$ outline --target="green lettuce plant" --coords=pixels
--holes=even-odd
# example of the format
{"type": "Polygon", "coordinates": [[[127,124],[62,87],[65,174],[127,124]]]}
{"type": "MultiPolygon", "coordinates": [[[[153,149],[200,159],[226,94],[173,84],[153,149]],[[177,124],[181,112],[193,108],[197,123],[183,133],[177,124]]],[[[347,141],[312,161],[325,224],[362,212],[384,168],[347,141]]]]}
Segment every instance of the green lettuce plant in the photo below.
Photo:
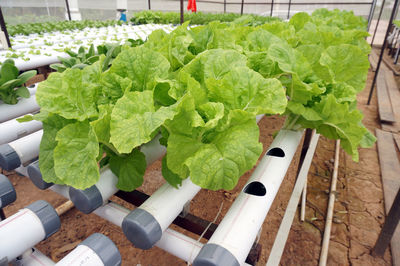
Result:
{"type": "Polygon", "coordinates": [[[19,74],[19,71],[12,59],[7,59],[2,63],[0,70],[0,100],[7,104],[16,104],[19,97],[25,98],[29,98],[30,96],[29,90],[23,85],[37,73],[36,70],[29,71],[19,74]]]}
{"type": "Polygon", "coordinates": [[[184,178],[188,178],[201,187],[214,190],[234,188],[240,176],[255,165],[262,151],[256,117],[260,114],[281,114],[287,118],[283,129],[294,130],[311,128],[331,139],[341,139],[342,148],[358,161],[358,147],[370,147],[376,139],[362,124],[362,114],[356,108],[356,94],[364,88],[369,65],[368,58],[369,48],[364,39],[366,33],[353,21],[359,21],[351,13],[335,11],[318,10],[311,16],[305,13],[296,14],[289,22],[277,21],[255,27],[215,22],[189,29],[187,23],[168,34],[161,30],[154,31],[143,45],[132,48],[124,45],[109,69],[103,69],[105,56],[100,56],[99,61],[82,69],[68,69],[61,73],[54,73],[44,82],[40,83],[36,96],[41,109],[41,114],[23,120],[37,119],[43,122],[44,133],[40,148],[39,165],[45,181],[69,185],[83,190],[99,180],[99,166],[108,165],[118,177],[117,188],[129,191],[141,185],[146,165],[144,154],[139,150],[142,145],[161,135],[160,143],[166,146],[167,152],[162,165],[163,176],[172,186],[178,186],[184,178]],[[321,14],[329,19],[330,13],[335,19],[327,24],[321,14]]]}

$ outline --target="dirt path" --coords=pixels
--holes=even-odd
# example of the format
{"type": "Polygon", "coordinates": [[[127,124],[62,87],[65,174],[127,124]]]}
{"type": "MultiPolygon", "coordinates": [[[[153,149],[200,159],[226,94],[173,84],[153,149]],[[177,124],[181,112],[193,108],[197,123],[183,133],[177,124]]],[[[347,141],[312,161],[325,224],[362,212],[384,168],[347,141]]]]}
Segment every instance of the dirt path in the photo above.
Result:
{"type": "MultiPolygon", "coordinates": [[[[360,163],[353,163],[351,158],[341,151],[338,185],[338,199],[335,205],[335,214],[330,245],[328,261],[328,265],[391,265],[391,257],[388,250],[383,258],[375,259],[369,255],[369,251],[374,244],[384,219],[383,197],[376,146],[369,149],[360,149],[360,163]]],[[[306,222],[300,223],[296,215],[281,262],[282,265],[317,265],[320,249],[332,169],[331,160],[334,156],[334,141],[321,137],[310,171],[307,203],[306,222]]],[[[110,237],[117,245],[123,257],[123,265],[187,265],[183,261],[157,248],[145,251],[134,248],[125,237],[119,228],[99,218],[95,214],[85,215],[74,209],[61,217],[62,226],[60,231],[37,246],[44,253],[56,261],[63,257],[81,241],[94,232],[100,232],[110,237]]],[[[297,167],[299,150],[264,223],[260,241],[263,249],[258,265],[265,265],[294,185],[297,167]]],[[[213,220],[222,204],[222,215],[216,220],[219,223],[250,175],[251,170],[241,178],[237,187],[231,191],[212,191],[202,190],[192,201],[191,212],[205,219],[213,220]]],[[[21,208],[39,199],[48,200],[54,207],[59,205],[65,200],[51,191],[41,191],[34,187],[28,178],[22,177],[12,172],[4,172],[11,180],[17,191],[17,201],[4,209],[6,216],[11,215],[21,208]]],[[[264,144],[264,152],[271,142],[273,134],[281,127],[284,119],[273,116],[263,118],[260,124],[260,141],[264,144]]],[[[365,105],[368,94],[367,89],[359,95],[359,107],[365,114],[364,122],[371,132],[379,126],[375,98],[370,106],[365,105]]],[[[147,193],[153,193],[163,182],[160,170],[162,165],[157,160],[146,172],[145,183],[140,189],[147,193]]],[[[174,226],[172,227],[191,236],[195,236],[174,226]]],[[[128,203],[124,205],[133,209],[128,203]]]]}

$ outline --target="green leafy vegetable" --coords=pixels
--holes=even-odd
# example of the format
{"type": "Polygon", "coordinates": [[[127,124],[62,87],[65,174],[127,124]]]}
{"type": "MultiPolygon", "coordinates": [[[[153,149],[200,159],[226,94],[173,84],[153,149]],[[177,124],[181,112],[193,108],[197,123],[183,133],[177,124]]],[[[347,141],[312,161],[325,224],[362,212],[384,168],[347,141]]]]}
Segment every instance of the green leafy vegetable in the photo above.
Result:
{"type": "Polygon", "coordinates": [[[15,65],[14,60],[9,59],[4,61],[0,69],[0,100],[7,104],[16,104],[19,97],[26,98],[30,98],[30,93],[28,89],[23,86],[27,81],[36,75],[36,70],[29,71],[19,74],[19,70],[15,65]]]}
{"type": "Polygon", "coordinates": [[[185,23],[170,34],[158,30],[153,32],[144,45],[131,48],[124,45],[108,69],[107,57],[103,55],[95,62],[82,69],[76,68],[53,74],[38,86],[37,99],[42,111],[41,115],[35,115],[34,119],[43,121],[44,133],[40,153],[40,166],[45,180],[86,189],[99,179],[99,166],[108,166],[119,177],[118,188],[129,192],[142,184],[146,163],[141,147],[161,134],[160,143],[166,147],[167,152],[162,162],[162,172],[165,179],[174,187],[178,187],[184,179],[189,178],[200,187],[216,190],[234,188],[242,174],[253,167],[262,151],[255,115],[264,114],[270,115],[279,114],[286,116],[285,129],[292,130],[311,128],[329,138],[340,139],[343,149],[352,156],[354,160],[358,159],[358,147],[370,147],[376,139],[362,124],[362,115],[356,108],[356,94],[364,88],[369,64],[367,58],[369,49],[366,45],[364,27],[366,22],[349,12],[318,10],[312,14],[298,13],[288,22],[276,21],[258,26],[249,26],[245,19],[229,24],[212,22],[204,26],[189,28],[185,23]]]}

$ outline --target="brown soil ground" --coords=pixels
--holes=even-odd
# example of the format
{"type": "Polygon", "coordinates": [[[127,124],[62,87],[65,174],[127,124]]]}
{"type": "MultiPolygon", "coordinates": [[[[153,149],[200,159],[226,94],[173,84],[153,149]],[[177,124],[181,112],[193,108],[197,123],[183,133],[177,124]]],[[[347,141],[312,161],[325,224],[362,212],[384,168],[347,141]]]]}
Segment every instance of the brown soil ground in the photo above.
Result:
{"type": "MultiPolygon", "coordinates": [[[[360,149],[360,163],[353,162],[350,157],[341,150],[338,183],[338,195],[335,207],[328,261],[328,265],[391,265],[391,256],[388,250],[383,258],[375,258],[370,255],[370,251],[376,240],[384,220],[383,195],[376,145],[369,149],[360,149]]],[[[317,265],[318,263],[327,205],[328,195],[333,165],[331,161],[334,156],[334,141],[322,137],[319,142],[309,175],[308,187],[306,221],[302,223],[295,217],[281,262],[282,265],[317,265]]],[[[41,251],[56,261],[63,257],[79,243],[94,232],[102,233],[111,238],[118,247],[122,255],[124,265],[186,265],[186,263],[156,247],[146,251],[135,249],[122,233],[121,229],[99,218],[95,214],[87,215],[83,214],[76,209],[72,209],[61,217],[62,225],[61,230],[37,246],[41,251]]],[[[299,153],[299,149],[264,223],[262,233],[259,242],[262,246],[262,253],[258,265],[265,265],[267,259],[293,188],[296,175],[299,153]]],[[[213,191],[203,190],[192,200],[191,213],[207,220],[213,220],[223,202],[222,214],[217,220],[218,224],[253,171],[249,171],[240,180],[236,188],[231,191],[213,191]]],[[[17,201],[4,209],[6,214],[10,216],[20,209],[36,200],[43,199],[57,207],[66,200],[51,191],[40,191],[26,178],[11,172],[3,171],[11,180],[17,191],[17,201]]],[[[371,106],[366,106],[368,89],[359,95],[359,107],[365,115],[364,123],[372,133],[379,126],[375,94],[371,106]]],[[[264,144],[264,152],[271,142],[273,134],[282,126],[283,118],[273,116],[263,118],[260,124],[260,141],[264,144]]],[[[139,189],[151,194],[164,182],[160,172],[161,164],[158,160],[146,170],[145,184],[139,189]]],[[[195,238],[194,235],[173,226],[173,228],[195,238]]],[[[130,204],[124,206],[134,209],[130,204]]],[[[369,84],[372,76],[370,72],[369,84]]]]}

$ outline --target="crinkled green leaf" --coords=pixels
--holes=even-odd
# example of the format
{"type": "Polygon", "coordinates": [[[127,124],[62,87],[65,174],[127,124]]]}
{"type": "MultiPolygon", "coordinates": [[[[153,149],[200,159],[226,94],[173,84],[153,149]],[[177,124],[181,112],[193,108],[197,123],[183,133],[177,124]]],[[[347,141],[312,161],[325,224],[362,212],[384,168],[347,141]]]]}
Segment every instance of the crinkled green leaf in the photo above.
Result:
{"type": "MultiPolygon", "coordinates": [[[[199,106],[198,111],[202,117],[206,120],[204,127],[206,130],[215,128],[218,124],[219,121],[224,117],[224,113],[225,109],[223,104],[219,102],[208,102],[204,104],[199,106]]],[[[201,124],[203,123],[198,123],[201,124]]]]}
{"type": "Polygon", "coordinates": [[[279,77],[283,72],[279,67],[277,62],[276,62],[269,57],[267,52],[249,52],[247,53],[248,61],[248,67],[259,73],[264,77],[266,78],[270,78],[279,77]]]}
{"type": "Polygon", "coordinates": [[[109,143],[110,135],[110,126],[111,114],[113,107],[112,105],[100,105],[99,107],[98,105],[99,111],[99,115],[98,119],[91,122],[90,123],[96,135],[99,142],[104,143],[109,143]]]}
{"type": "Polygon", "coordinates": [[[233,50],[214,49],[212,50],[208,50],[200,54],[194,59],[190,63],[183,67],[183,71],[188,73],[203,85],[208,78],[220,79],[234,67],[242,66],[246,66],[246,61],[247,61],[245,56],[233,50]]]}
{"type": "Polygon", "coordinates": [[[335,82],[344,82],[353,87],[358,92],[364,89],[368,71],[369,67],[369,60],[361,50],[355,46],[344,44],[343,45],[331,46],[324,51],[321,56],[320,60],[320,64],[328,68],[335,82]]]}
{"type": "Polygon", "coordinates": [[[62,117],[55,114],[48,114],[47,118],[43,119],[43,134],[40,145],[39,156],[39,166],[42,176],[43,180],[50,183],[64,184],[64,181],[59,178],[56,174],[54,168],[54,149],[56,148],[57,144],[56,136],[59,131],[67,125],[73,123],[73,120],[68,120],[62,117]]]}
{"type": "Polygon", "coordinates": [[[25,87],[18,87],[20,88],[16,89],[16,91],[15,91],[17,96],[25,98],[29,98],[30,97],[30,93],[28,89],[25,87]]]}
{"type": "Polygon", "coordinates": [[[170,69],[170,65],[167,59],[160,53],[147,48],[143,46],[139,46],[122,51],[113,62],[113,63],[109,71],[118,75],[124,78],[129,78],[132,82],[132,90],[136,91],[153,90],[157,78],[166,78],[170,69]]]}
{"type": "Polygon", "coordinates": [[[235,67],[221,79],[217,80],[213,79],[206,80],[207,87],[209,91],[210,100],[223,103],[226,109],[229,110],[240,109],[257,115],[260,114],[272,114],[283,113],[285,110],[287,101],[284,88],[283,88],[281,83],[276,79],[266,79],[256,72],[246,67],[235,67]]]}
{"type": "Polygon", "coordinates": [[[268,50],[272,44],[280,44],[284,41],[283,40],[266,30],[260,29],[250,33],[247,38],[248,40],[248,48],[246,48],[250,51],[257,52],[268,51],[268,50]]]}
{"type": "Polygon", "coordinates": [[[293,101],[298,102],[303,104],[307,104],[308,101],[312,100],[313,96],[318,96],[325,92],[325,88],[324,87],[320,87],[316,84],[308,84],[300,80],[300,79],[295,72],[294,74],[293,74],[289,77],[281,77],[280,80],[284,86],[286,86],[287,90],[287,94],[289,98],[290,101],[293,101]]]}
{"type": "Polygon", "coordinates": [[[311,17],[305,12],[299,12],[292,16],[289,22],[289,23],[295,27],[296,31],[297,31],[301,30],[308,21],[310,21],[311,17]]]}
{"type": "Polygon", "coordinates": [[[57,145],[54,150],[54,169],[57,177],[63,182],[78,189],[85,189],[95,184],[99,179],[99,169],[96,159],[99,153],[99,144],[95,132],[87,120],[82,122],[77,122],[67,125],[57,132],[56,137],[57,145]]]}
{"type": "Polygon", "coordinates": [[[178,175],[174,173],[168,168],[167,163],[167,159],[165,155],[164,158],[162,160],[162,174],[165,180],[172,186],[176,188],[182,183],[182,179],[178,175]]]}
{"type": "Polygon", "coordinates": [[[42,110],[54,113],[69,119],[76,119],[80,121],[97,116],[96,104],[97,96],[97,86],[89,80],[88,80],[86,75],[90,68],[89,66],[83,70],[75,69],[69,69],[61,73],[52,73],[47,80],[40,83],[36,93],[36,98],[38,103],[42,110]]]}
{"type": "Polygon", "coordinates": [[[315,104],[312,109],[319,114],[322,119],[318,121],[309,121],[301,118],[297,121],[305,127],[312,128],[316,128],[317,132],[331,139],[341,139],[341,146],[348,154],[352,155],[353,160],[358,161],[358,153],[357,149],[360,145],[363,147],[368,147],[372,145],[374,141],[374,138],[368,130],[361,123],[363,116],[358,110],[349,110],[349,105],[346,103],[339,103],[331,93],[322,98],[321,102],[315,104]]]}
{"type": "Polygon", "coordinates": [[[184,96],[188,92],[193,96],[196,106],[206,103],[208,100],[206,92],[201,86],[199,82],[192,77],[191,75],[184,71],[180,71],[179,73],[175,74],[174,78],[176,82],[174,82],[168,93],[173,99],[177,100],[184,96]]]}
{"type": "Polygon", "coordinates": [[[141,92],[128,92],[121,98],[117,102],[111,114],[111,132],[110,141],[120,153],[129,153],[136,147],[151,140],[153,132],[157,129],[168,119],[172,119],[176,113],[174,106],[170,107],[162,107],[157,110],[155,110],[152,91],[145,91],[141,92]]]}
{"type": "Polygon", "coordinates": [[[132,191],[142,185],[143,181],[143,177],[146,169],[146,161],[145,156],[142,152],[135,148],[130,154],[125,155],[121,157],[120,156],[112,155],[109,162],[110,168],[112,171],[118,178],[117,188],[124,191],[132,191]]]}
{"type": "Polygon", "coordinates": [[[109,102],[114,103],[120,98],[123,96],[126,91],[130,91],[132,88],[132,80],[126,77],[125,78],[118,75],[114,73],[107,71],[101,75],[102,95],[101,103],[99,104],[104,104],[109,102]]]}
{"type": "Polygon", "coordinates": [[[258,142],[259,130],[253,115],[240,110],[230,111],[228,126],[224,131],[218,132],[205,144],[197,139],[187,137],[187,136],[171,134],[168,141],[167,155],[168,154],[167,162],[170,169],[185,179],[185,174],[190,175],[192,182],[204,188],[215,190],[222,189],[233,189],[241,175],[255,164],[262,150],[262,145],[258,142]],[[176,164],[181,161],[181,172],[176,172],[171,168],[171,164],[176,164]],[[176,152],[179,144],[181,152],[176,152]]]}

